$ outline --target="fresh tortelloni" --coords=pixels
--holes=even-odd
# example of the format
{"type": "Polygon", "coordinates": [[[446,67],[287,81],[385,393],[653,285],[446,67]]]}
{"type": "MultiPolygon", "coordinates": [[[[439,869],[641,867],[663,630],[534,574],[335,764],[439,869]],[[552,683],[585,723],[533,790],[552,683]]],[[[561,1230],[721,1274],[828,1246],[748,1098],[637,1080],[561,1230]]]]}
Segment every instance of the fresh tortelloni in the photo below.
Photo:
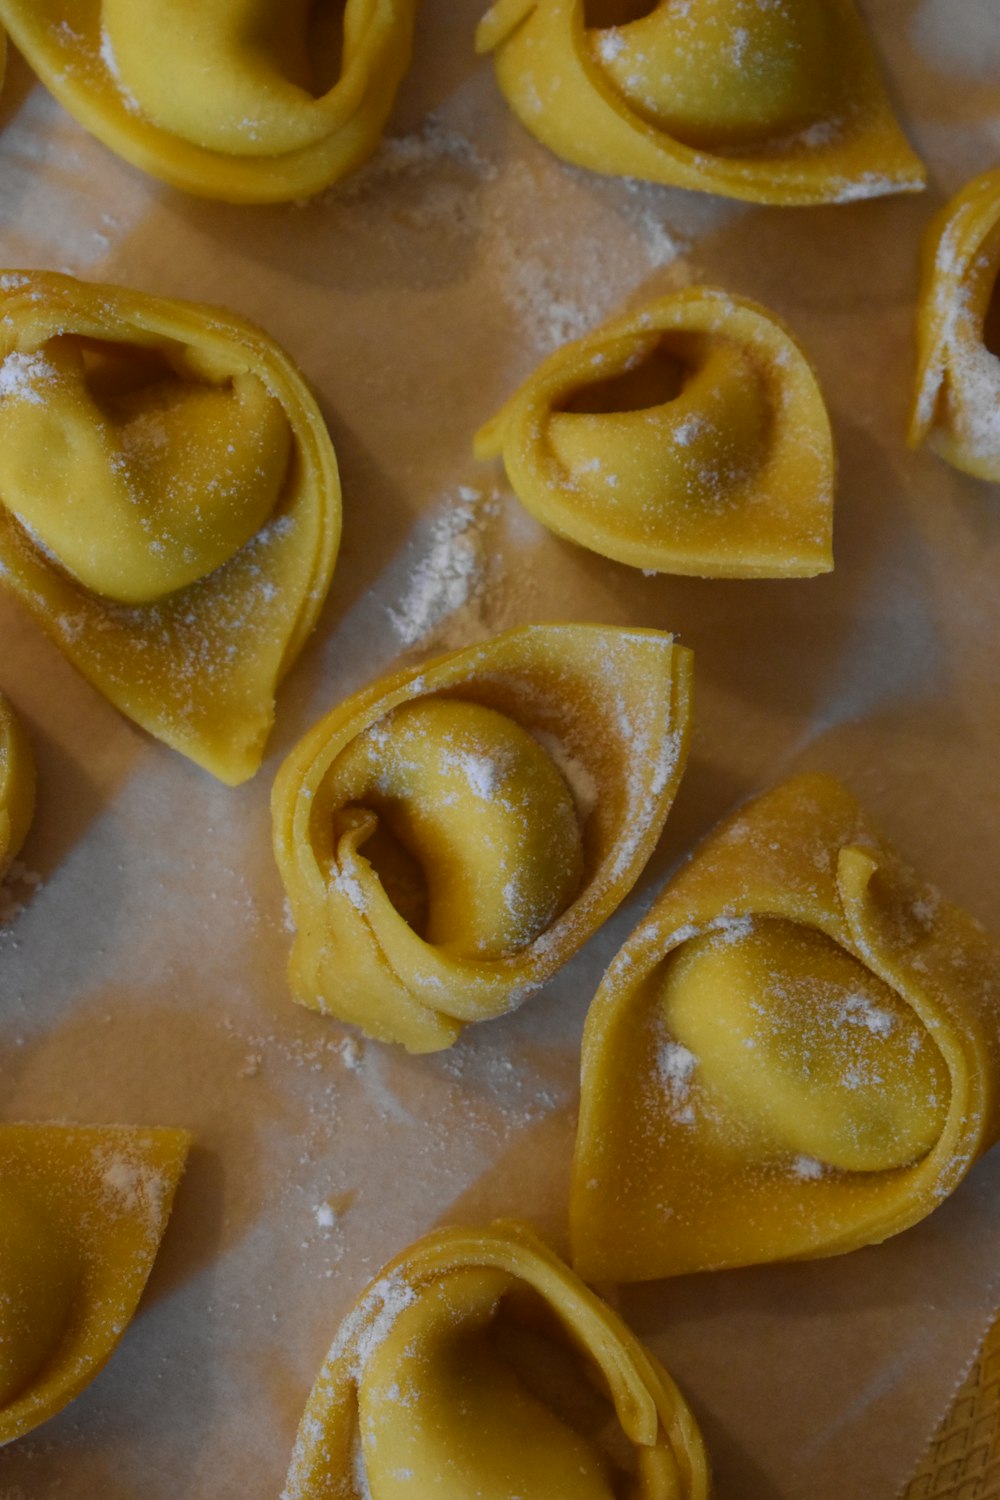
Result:
{"type": "Polygon", "coordinates": [[[566,625],[525,627],[378,682],[332,711],[294,750],[277,776],[273,798],[275,850],[297,930],[289,971],[293,994],[300,1003],[359,1025],[370,1035],[421,1052],[449,1047],[467,1023],[493,1018],[516,1007],[582,945],[628,894],[659,837],[685,762],[688,739],[690,654],[663,632],[566,625]]]}
{"type": "Polygon", "coordinates": [[[135,1311],[162,1239],[190,1144],[189,1133],[178,1129],[48,1124],[0,1125],[0,1445],[20,1437],[60,1411],[98,1374],[112,1354],[135,1311]]]}
{"type": "Polygon", "coordinates": [[[996,290],[1000,271],[1000,168],[977,177],[939,211],[929,227],[923,246],[923,271],[917,318],[918,367],[909,438],[913,448],[924,442],[954,467],[981,479],[1000,483],[1000,293],[996,290]]]}
{"type": "Polygon", "coordinates": [[[612,963],[587,1018],[583,1050],[582,1103],[570,1201],[574,1265],[588,1279],[640,1280],[705,1269],[826,1256],[879,1242],[924,1218],[951,1192],[1000,1133],[1000,944],[914,876],[880,838],[849,793],[830,778],[803,775],[763,795],[714,833],[667,889],[612,963]]]}
{"type": "Polygon", "coordinates": [[[693,288],[640,307],[551,355],[475,439],[477,457],[502,456],[510,482],[526,508],[552,530],[609,558],[648,570],[718,577],[811,576],[832,569],[834,454],[829,420],[814,373],[791,333],[770,313],[751,302],[708,288],[693,288]]]}
{"type": "Polygon", "coordinates": [[[33,818],[35,803],[35,766],[30,744],[24,729],[6,698],[0,693],[0,879],[1,881],[20,850],[33,818]]]}
{"type": "Polygon", "coordinates": [[[243,781],[257,770],[274,716],[275,687],[297,656],[316,620],[332,576],[340,532],[340,490],[335,457],[321,414],[292,362],[262,332],[229,312],[31,271],[0,276],[0,575],[76,667],[124,714],[228,783],[243,781]]]}
{"type": "Polygon", "coordinates": [[[922,188],[926,173],[905,140],[888,102],[868,36],[852,0],[626,0],[496,0],[478,27],[477,50],[494,52],[498,81],[507,100],[526,128],[560,157],[593,170],[777,205],[836,202],[922,188]]]}
{"type": "Polygon", "coordinates": [[[142,0],[0,0],[0,19],[44,83],[74,117],[115,152],[151,174],[187,191],[233,202],[284,202],[315,194],[353,170],[375,150],[411,56],[415,0],[232,0],[142,0]]]}
{"type": "Polygon", "coordinates": [[[669,1375],[610,1308],[578,1280],[526,1226],[502,1223],[480,1230],[446,1229],[419,1241],[384,1268],[345,1320],[315,1384],[302,1421],[282,1500],[406,1500],[433,1493],[442,1500],[552,1500],[611,1500],[626,1493],[638,1500],[707,1500],[710,1486],[703,1444],[693,1417],[669,1375]]]}

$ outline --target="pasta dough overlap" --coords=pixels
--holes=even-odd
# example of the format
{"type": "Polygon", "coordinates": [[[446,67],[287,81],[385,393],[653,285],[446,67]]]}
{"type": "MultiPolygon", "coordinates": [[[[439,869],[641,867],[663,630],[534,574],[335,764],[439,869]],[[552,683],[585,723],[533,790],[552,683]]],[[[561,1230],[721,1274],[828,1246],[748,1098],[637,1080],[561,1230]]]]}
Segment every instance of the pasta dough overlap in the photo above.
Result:
{"type": "Polygon", "coordinates": [[[499,87],[526,128],[564,159],[588,168],[756,201],[786,205],[838,201],[922,188],[926,173],[903,137],[886,96],[866,30],[852,0],[781,0],[764,6],[754,0],[518,0],[497,0],[479,24],[477,49],[494,52],[499,87]]]}
{"type": "Polygon", "coordinates": [[[275,690],[315,623],[332,574],[340,532],[340,493],[335,456],[316,404],[291,362],[264,334],[230,313],[39,272],[8,274],[0,280],[0,568],[3,578],[78,669],[123,713],[230,784],[244,780],[257,769],[273,719],[275,690]]]}
{"type": "Polygon", "coordinates": [[[432,1491],[443,1499],[520,1500],[607,1500],[626,1491],[638,1500],[705,1500],[710,1490],[704,1449],[694,1420],[670,1377],[613,1312],[594,1295],[524,1225],[498,1224],[486,1230],[441,1230],[416,1243],[385,1267],[345,1320],[313,1389],[299,1431],[283,1500],[395,1500],[432,1491]]]}
{"type": "Polygon", "coordinates": [[[586,1277],[632,1280],[759,1262],[830,1255],[881,1241],[924,1218],[951,1191],[1000,1132],[1000,947],[970,918],[920,883],[876,833],[850,794],[828,777],[796,777],[756,800],[711,836],[665,892],[611,965],[588,1017],[584,1040],[582,1104],[570,1204],[575,1266],[586,1277]]]}
{"type": "Polygon", "coordinates": [[[688,736],[690,655],[662,632],[578,626],[531,626],[378,682],[331,712],[293,751],[276,779],[273,800],[275,851],[298,930],[289,969],[293,995],[303,1004],[357,1023],[370,1034],[423,1052],[449,1046],[466,1024],[508,1012],[554,973],[627,895],[658,838],[683,768],[688,736]]]}
{"type": "Polygon", "coordinates": [[[177,1129],[19,1124],[0,1126],[0,1445],[20,1437],[60,1411],[96,1376],[113,1352],[135,1310],[162,1238],[190,1143],[187,1132],[177,1129]]]}
{"type": "Polygon", "coordinates": [[[355,169],[376,148],[410,58],[416,0],[336,0],[317,6],[301,0],[143,0],[0,0],[0,14],[16,43],[53,94],[90,131],[125,159],[174,185],[201,195],[239,202],[285,201],[314,194],[355,169]]]}
{"type": "Polygon", "coordinates": [[[0,693],[0,879],[1,881],[20,850],[33,818],[35,802],[35,766],[30,744],[24,730],[7,699],[0,693]]]}
{"type": "Polygon", "coordinates": [[[831,569],[834,454],[828,415],[814,373],[794,337],[773,315],[751,302],[705,287],[657,299],[552,354],[475,438],[478,458],[501,454],[511,483],[525,507],[554,531],[603,555],[646,570],[717,577],[811,576],[831,569]]]}
{"type": "Polygon", "coordinates": [[[1000,271],[1000,168],[975,178],[939,211],[929,226],[923,248],[922,280],[917,317],[917,379],[909,432],[911,447],[926,442],[941,457],[960,470],[984,480],[1000,482],[1000,300],[995,292],[1000,271]]]}

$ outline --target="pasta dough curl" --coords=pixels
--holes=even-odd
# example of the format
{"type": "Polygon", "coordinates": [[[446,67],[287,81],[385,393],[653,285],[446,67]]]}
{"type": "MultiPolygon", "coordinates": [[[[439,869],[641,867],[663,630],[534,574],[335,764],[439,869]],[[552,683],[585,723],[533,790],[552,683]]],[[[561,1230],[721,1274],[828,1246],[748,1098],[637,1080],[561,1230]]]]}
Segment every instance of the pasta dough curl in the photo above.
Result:
{"type": "Polygon", "coordinates": [[[35,802],[35,767],[30,745],[24,730],[6,698],[0,693],[0,878],[1,880],[20,850],[33,818],[35,802]]]}
{"type": "Polygon", "coordinates": [[[410,59],[416,0],[329,0],[318,6],[307,0],[134,0],[0,0],[0,18],[43,82],[77,120],[120,156],[167,182],[200,195],[236,202],[282,202],[315,194],[356,168],[375,150],[410,59]]]}
{"type": "Polygon", "coordinates": [[[836,202],[922,188],[926,173],[904,139],[888,102],[865,28],[851,0],[700,0],[497,0],[478,26],[477,50],[494,51],[498,81],[507,100],[526,128],[563,159],[592,169],[755,201],[783,205],[836,202]]]}
{"type": "Polygon", "coordinates": [[[113,704],[156,736],[232,784],[256,771],[274,717],[274,691],[313,627],[331,579],[340,533],[340,491],[335,457],[319,410],[292,363],[263,333],[230,313],[38,271],[0,277],[0,567],[7,583],[75,665],[113,704]]]}
{"type": "Polygon", "coordinates": [[[191,1140],[186,1131],[165,1128],[0,1125],[0,1445],[17,1439],[60,1411],[98,1374],[113,1352],[135,1310],[162,1239],[191,1140]]]}
{"type": "Polygon", "coordinates": [[[616,1315],[575,1277],[526,1226],[499,1223],[485,1230],[440,1230],[412,1246],[383,1269],[346,1318],[313,1388],[300,1428],[283,1500],[392,1500],[433,1491],[442,1500],[507,1500],[514,1494],[526,1500],[609,1500],[626,1492],[637,1500],[708,1500],[709,1480],[703,1445],[694,1419],[669,1375],[616,1315]]]}
{"type": "Polygon", "coordinates": [[[302,1004],[356,1023],[371,1035],[423,1052],[450,1046],[466,1024],[508,1012],[555,972],[627,895],[659,836],[681,774],[688,744],[690,654],[661,632],[578,626],[531,626],[383,680],[333,710],[292,752],[276,780],[273,798],[275,851],[298,930],[289,969],[293,995],[302,1004]]]}
{"type": "Polygon", "coordinates": [[[876,833],[850,794],[830,778],[804,775],[763,795],[712,835],[667,889],[608,970],[588,1017],[584,1038],[582,1102],[570,1203],[575,1266],[589,1279],[640,1280],[703,1269],[831,1255],[881,1241],[921,1220],[958,1185],[972,1163],[1000,1134],[1000,948],[973,920],[920,883],[876,833]]]}
{"type": "Polygon", "coordinates": [[[512,486],[526,508],[554,531],[609,558],[648,570],[716,577],[812,576],[831,569],[834,456],[829,420],[814,373],[794,337],[776,318],[754,303],[708,288],[692,288],[627,313],[549,357],[475,439],[475,452],[481,459],[501,453],[512,486]]]}

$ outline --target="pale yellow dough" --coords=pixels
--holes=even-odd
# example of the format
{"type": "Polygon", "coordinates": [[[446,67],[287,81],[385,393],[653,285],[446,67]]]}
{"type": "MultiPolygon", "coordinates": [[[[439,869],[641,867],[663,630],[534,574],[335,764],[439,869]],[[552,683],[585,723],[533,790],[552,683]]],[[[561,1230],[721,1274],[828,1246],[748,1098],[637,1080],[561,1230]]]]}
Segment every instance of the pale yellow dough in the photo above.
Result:
{"type": "Polygon", "coordinates": [[[35,766],[30,744],[23,728],[7,699],[0,692],[0,881],[18,854],[31,824],[35,805],[35,766]]]}
{"type": "Polygon", "coordinates": [[[163,1236],[190,1144],[188,1132],[176,1129],[48,1124],[0,1125],[0,1445],[20,1437],[59,1412],[98,1374],[113,1352],[134,1313],[163,1236]]]}
{"type": "Polygon", "coordinates": [[[244,781],[257,770],[273,720],[275,690],[312,630],[329,585],[339,541],[341,505],[336,460],[322,416],[297,369],[266,335],[231,313],[43,272],[12,272],[0,277],[0,575],[78,669],[124,714],[228,783],[244,781]]]}
{"type": "Polygon", "coordinates": [[[91,132],[122,157],[167,182],[196,194],[236,202],[286,201],[313,195],[355,169],[375,150],[410,58],[417,0],[346,0],[345,7],[297,0],[0,0],[0,16],[16,44],[51,92],[91,132]]]}
{"type": "Polygon", "coordinates": [[[477,29],[477,51],[494,53],[498,81],[507,100],[526,128],[565,160],[599,171],[777,205],[837,202],[923,188],[926,173],[902,135],[886,96],[867,32],[852,0],[657,0],[496,0],[477,29]]]}
{"type": "Polygon", "coordinates": [[[829,420],[814,372],[788,328],[761,306],[712,288],[692,288],[639,307],[552,354],[475,438],[475,453],[482,459],[501,454],[512,486],[526,508],[552,530],[602,555],[645,570],[713,577],[801,577],[831,571],[835,463],[829,420]]]}
{"type": "Polygon", "coordinates": [[[291,753],[277,777],[272,800],[275,850],[297,931],[289,971],[297,1001],[361,1026],[368,1034],[420,1052],[448,1047],[465,1025],[513,1010],[577,950],[628,894],[660,834],[685,763],[689,722],[690,654],[662,632],[565,625],[529,626],[377,682],[331,712],[291,753]]]}
{"type": "Polygon", "coordinates": [[[627,1493],[634,1500],[708,1500],[710,1485],[703,1444],[693,1417],[669,1375],[619,1318],[575,1277],[525,1225],[499,1224],[481,1230],[445,1229],[422,1239],[387,1265],[349,1313],[320,1372],[303,1416],[282,1500],[407,1500],[432,1495],[442,1500],[612,1500],[627,1493]]]}
{"type": "Polygon", "coordinates": [[[1000,298],[996,290],[1000,269],[1000,168],[975,178],[941,209],[929,225],[922,249],[922,281],[917,310],[917,376],[909,433],[910,444],[915,448],[925,442],[955,468],[984,480],[1000,482],[1000,298]]]}
{"type": "Polygon", "coordinates": [[[663,894],[611,964],[589,1014],[584,1035],[581,1109],[571,1192],[573,1264],[587,1279],[642,1280],[706,1269],[831,1255],[881,1241],[924,1218],[958,1185],[976,1159],[1000,1137],[1000,944],[911,873],[880,837],[849,793],[830,778],[804,775],[761,796],[712,834],[663,894]]]}

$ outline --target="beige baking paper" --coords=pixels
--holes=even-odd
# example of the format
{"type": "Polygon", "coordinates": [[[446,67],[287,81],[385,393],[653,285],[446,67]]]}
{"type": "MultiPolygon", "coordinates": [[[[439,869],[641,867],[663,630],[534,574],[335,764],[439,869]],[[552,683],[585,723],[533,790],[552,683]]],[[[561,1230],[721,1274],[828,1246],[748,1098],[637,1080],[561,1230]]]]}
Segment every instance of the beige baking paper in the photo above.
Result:
{"type": "MultiPolygon", "coordinates": [[[[319,395],[340,456],[346,501],[344,546],[320,628],[282,692],[271,753],[255,782],[230,791],[129,725],[79,679],[9,598],[0,601],[0,684],[25,715],[39,755],[40,814],[22,858],[29,876],[3,894],[24,907],[0,929],[0,1117],[187,1125],[198,1140],[144,1305],[110,1366],[68,1410],[30,1438],[0,1451],[3,1500],[272,1500],[281,1489],[299,1414],[337,1324],[371,1273],[435,1223],[518,1213],[562,1238],[582,1019],[603,968],[682,852],[740,800],[796,768],[822,768],[842,777],[921,872],[994,929],[1000,928],[1000,492],[904,449],[919,238],[934,209],[970,176],[1000,161],[1000,21],[994,0],[867,0],[901,117],[932,172],[928,194],[814,209],[756,208],[588,175],[555,162],[509,115],[471,41],[483,0],[423,0],[414,64],[382,151],[357,178],[304,207],[236,208],[194,200],[145,178],[87,137],[13,59],[0,104],[0,263],[47,267],[227,306],[263,324],[296,358],[319,395]],[[697,726],[692,760],[662,845],[630,905],[543,994],[512,1017],[470,1031],[448,1054],[413,1059],[291,1005],[283,976],[290,937],[269,843],[268,790],[280,758],[322,711],[393,664],[540,618],[666,626],[695,650],[697,726]],[[547,351],[635,299],[694,282],[719,283],[779,311],[815,359],[831,408],[840,455],[835,574],[808,582],[722,582],[646,577],[550,538],[514,502],[497,468],[472,462],[471,435],[547,351]]],[[[722,1500],[895,1500],[958,1385],[1000,1297],[1000,1159],[995,1152],[936,1216],[894,1242],[830,1262],[729,1273],[622,1291],[617,1303],[683,1385],[705,1427],[722,1500]]]]}

